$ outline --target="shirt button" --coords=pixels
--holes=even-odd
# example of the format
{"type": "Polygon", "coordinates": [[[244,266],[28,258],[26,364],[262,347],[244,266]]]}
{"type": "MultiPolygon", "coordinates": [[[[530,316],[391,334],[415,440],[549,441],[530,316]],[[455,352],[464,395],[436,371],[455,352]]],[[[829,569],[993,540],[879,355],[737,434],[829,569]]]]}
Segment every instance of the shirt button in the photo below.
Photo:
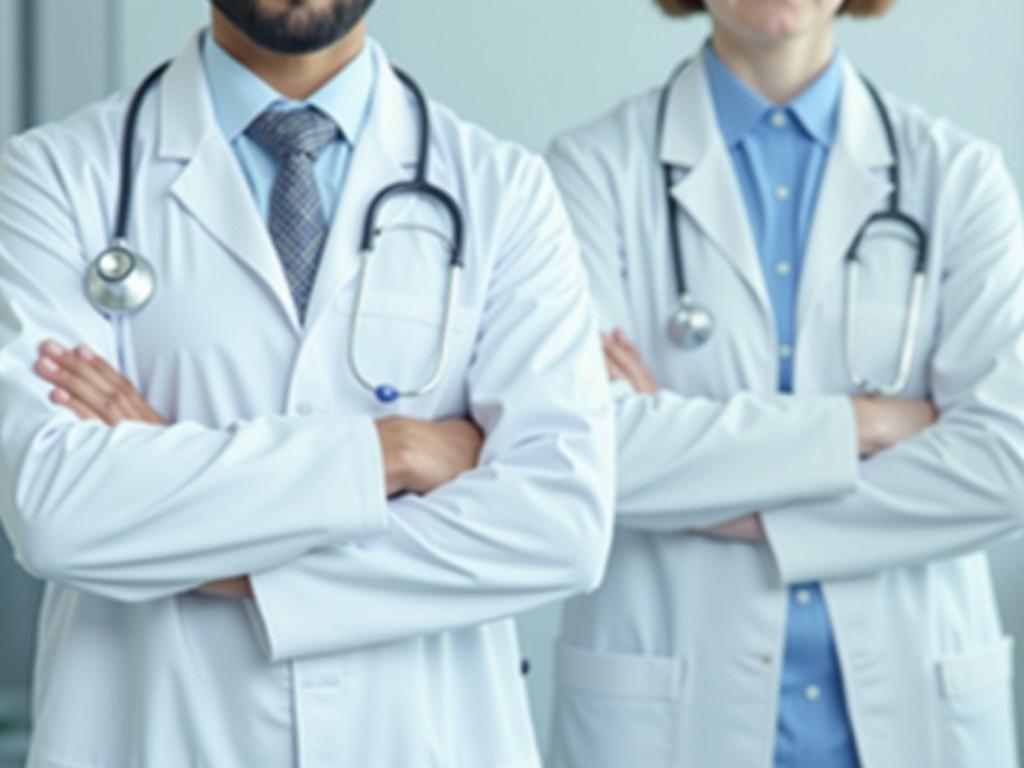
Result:
{"type": "Polygon", "coordinates": [[[820,688],[816,685],[811,684],[806,687],[804,692],[805,698],[809,701],[816,701],[820,698],[821,692],[820,688]]]}
{"type": "Polygon", "coordinates": [[[780,277],[788,277],[791,273],[791,266],[789,262],[778,262],[775,266],[775,270],[776,274],[780,277]]]}
{"type": "Polygon", "coordinates": [[[785,113],[777,110],[772,113],[771,118],[771,123],[774,127],[779,128],[785,127],[787,123],[787,119],[785,113]]]}
{"type": "Polygon", "coordinates": [[[811,594],[809,590],[801,589],[795,592],[795,598],[798,603],[802,605],[808,605],[811,601],[811,594]]]}
{"type": "Polygon", "coordinates": [[[311,403],[304,401],[297,404],[296,408],[296,412],[301,416],[308,416],[312,414],[314,409],[311,403]]]}
{"type": "Polygon", "coordinates": [[[793,352],[792,348],[788,345],[783,345],[779,347],[779,357],[783,359],[788,359],[792,357],[793,352]]]}
{"type": "Polygon", "coordinates": [[[775,196],[778,200],[783,201],[787,200],[790,196],[790,190],[786,185],[781,185],[775,188],[775,196]]]}

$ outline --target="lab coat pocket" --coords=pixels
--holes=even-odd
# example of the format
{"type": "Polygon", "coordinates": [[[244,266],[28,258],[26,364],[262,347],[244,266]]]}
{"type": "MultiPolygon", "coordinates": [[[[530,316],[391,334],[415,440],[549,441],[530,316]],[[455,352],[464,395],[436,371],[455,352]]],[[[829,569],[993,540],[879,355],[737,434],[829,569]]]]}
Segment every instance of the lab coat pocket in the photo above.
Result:
{"type": "Polygon", "coordinates": [[[682,693],[685,680],[685,668],[682,659],[676,657],[600,652],[564,645],[559,650],[558,667],[559,694],[551,763],[554,768],[622,768],[626,766],[642,766],[646,768],[668,768],[677,765],[682,693]]]}
{"type": "MultiPolygon", "coordinates": [[[[416,390],[429,381],[442,354],[442,332],[445,315],[445,306],[440,297],[434,300],[408,294],[373,292],[365,295],[354,350],[360,372],[374,384],[389,384],[401,390],[416,390]]],[[[476,336],[478,314],[472,307],[457,305],[452,308],[451,324],[446,338],[447,350],[442,380],[438,392],[453,394],[452,385],[462,386],[464,378],[463,372],[469,364],[476,336]]]]}
{"type": "Polygon", "coordinates": [[[1014,733],[1012,684],[1013,674],[1013,639],[1006,637],[993,645],[939,660],[936,665],[939,700],[939,753],[944,768],[1015,768],[1018,764],[1014,733]]]}

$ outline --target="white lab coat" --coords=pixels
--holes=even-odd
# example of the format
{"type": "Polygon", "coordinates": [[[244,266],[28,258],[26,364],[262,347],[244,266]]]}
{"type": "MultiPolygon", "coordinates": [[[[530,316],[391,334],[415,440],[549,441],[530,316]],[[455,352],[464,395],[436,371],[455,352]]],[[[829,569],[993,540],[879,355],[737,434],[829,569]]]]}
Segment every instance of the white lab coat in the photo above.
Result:
{"type": "MultiPolygon", "coordinates": [[[[847,64],[837,138],[825,173],[799,291],[794,395],[776,394],[778,370],[772,316],[738,183],[719,131],[699,57],[673,84],[664,143],[655,147],[657,92],[648,93],[554,144],[549,159],[576,228],[604,328],[621,327],[633,338],[664,389],[648,398],[617,384],[619,478],[616,538],[605,582],[596,594],[569,602],[564,621],[552,768],[769,768],[775,735],[788,585],[822,579],[845,681],[850,714],[864,768],[1005,768],[1016,764],[1011,705],[1011,642],[1001,631],[983,546],[1020,528],[1024,516],[1024,238],[1017,194],[996,151],[888,96],[902,159],[904,206],[931,234],[924,306],[907,398],[931,398],[942,414],[935,427],[860,463],[842,355],[843,255],[865,218],[886,204],[892,158],[868,91],[847,64]],[[668,240],[661,158],[677,169],[678,221],[692,293],[717,316],[717,336],[700,351],[683,352],[670,345],[665,325],[677,301],[668,240]],[[768,546],[723,542],[693,534],[696,529],[762,510],[768,546]]],[[[889,239],[866,248],[858,314],[857,368],[878,382],[893,376],[912,270],[907,249],[889,239]]]]}
{"type": "MultiPolygon", "coordinates": [[[[382,186],[411,177],[417,144],[415,105],[374,44],[379,79],[365,131],[356,147],[304,326],[299,326],[282,269],[234,156],[216,125],[194,40],[172,66],[140,115],[130,241],[155,264],[161,286],[152,304],[117,332],[86,304],[81,285],[87,262],[108,243],[117,190],[118,148],[127,99],[116,97],[67,120],[10,141],[0,157],[0,509],[19,561],[48,582],[40,627],[30,768],[251,768],[255,766],[513,768],[539,766],[511,615],[598,584],[612,526],[613,417],[582,267],[567,218],[544,162],[432,106],[432,179],[453,194],[466,212],[466,268],[458,298],[449,364],[441,386],[429,396],[383,407],[357,385],[345,361],[359,238],[368,201],[382,186]],[[397,413],[429,419],[470,414],[488,435],[479,467],[425,497],[409,495],[386,503],[374,418],[397,413]],[[110,359],[122,352],[129,373],[147,400],[174,424],[166,429],[128,422],[110,429],[48,404],[46,387],[30,370],[38,342],[48,336],[89,345],[110,359]],[[253,573],[254,604],[191,594],[201,582],[253,573]]],[[[419,384],[435,360],[448,256],[431,238],[396,234],[380,239],[358,348],[367,374],[400,386],[419,384]]],[[[389,203],[383,219],[448,227],[442,212],[420,198],[389,203]]]]}

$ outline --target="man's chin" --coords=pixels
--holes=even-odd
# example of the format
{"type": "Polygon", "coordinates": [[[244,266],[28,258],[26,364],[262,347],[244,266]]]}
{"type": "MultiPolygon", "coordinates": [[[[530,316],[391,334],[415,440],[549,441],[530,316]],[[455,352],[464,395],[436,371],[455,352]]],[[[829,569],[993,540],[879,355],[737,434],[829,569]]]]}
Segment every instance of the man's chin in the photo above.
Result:
{"type": "Polygon", "coordinates": [[[211,0],[212,4],[245,36],[259,46],[278,53],[289,54],[311,53],[329,46],[341,39],[360,23],[374,0],[335,0],[327,9],[319,11],[304,7],[295,7],[279,12],[261,10],[259,0],[211,0]]]}

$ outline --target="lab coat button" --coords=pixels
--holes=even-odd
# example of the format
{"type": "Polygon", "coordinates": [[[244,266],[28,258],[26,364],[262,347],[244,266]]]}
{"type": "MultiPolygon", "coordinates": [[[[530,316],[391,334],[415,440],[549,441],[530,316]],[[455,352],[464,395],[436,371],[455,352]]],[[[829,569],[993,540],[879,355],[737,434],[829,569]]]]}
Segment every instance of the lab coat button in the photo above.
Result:
{"type": "Polygon", "coordinates": [[[295,410],[301,416],[308,416],[312,414],[314,410],[312,404],[306,401],[298,403],[295,410]]]}
{"type": "Polygon", "coordinates": [[[811,684],[806,687],[805,692],[805,698],[809,701],[816,701],[820,698],[821,692],[820,688],[816,685],[811,684]]]}

